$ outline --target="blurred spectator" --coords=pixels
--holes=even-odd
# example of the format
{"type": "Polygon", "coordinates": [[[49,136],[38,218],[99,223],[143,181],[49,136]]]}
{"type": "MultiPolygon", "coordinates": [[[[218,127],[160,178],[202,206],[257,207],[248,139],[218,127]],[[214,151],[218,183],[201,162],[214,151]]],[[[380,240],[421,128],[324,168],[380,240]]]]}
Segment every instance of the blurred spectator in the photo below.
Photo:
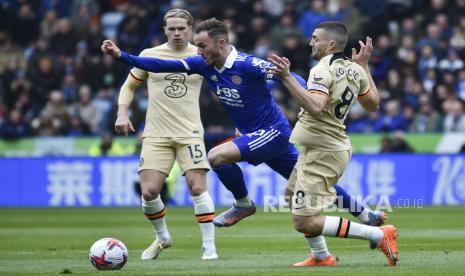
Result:
{"type": "Polygon", "coordinates": [[[58,69],[54,67],[54,63],[52,59],[48,57],[44,57],[39,59],[37,68],[30,68],[29,75],[30,80],[34,84],[31,89],[31,95],[36,102],[41,105],[45,104],[49,96],[50,91],[60,88],[61,79],[57,70],[58,69]]]}
{"type": "Polygon", "coordinates": [[[88,125],[84,123],[83,122],[79,116],[71,116],[69,129],[67,131],[67,136],[78,137],[91,135],[91,131],[88,125]]]}
{"type": "Polygon", "coordinates": [[[356,0],[355,2],[360,11],[362,16],[360,19],[363,24],[364,32],[372,37],[376,39],[380,35],[388,32],[388,11],[388,0],[375,0],[377,1],[369,0],[356,0]],[[376,21],[376,24],[372,23],[376,21]]]}
{"type": "Polygon", "coordinates": [[[98,109],[92,101],[92,93],[90,87],[87,85],[82,85],[79,89],[79,101],[70,107],[69,112],[72,116],[80,118],[81,124],[87,126],[93,134],[97,134],[100,124],[102,120],[102,110],[98,109]]]}
{"type": "Polygon", "coordinates": [[[447,99],[443,104],[443,109],[445,114],[444,123],[444,132],[465,132],[465,121],[464,104],[456,99],[447,99]]]}
{"type": "Polygon", "coordinates": [[[301,18],[299,23],[299,27],[304,37],[310,40],[314,30],[318,24],[322,22],[330,19],[329,15],[326,10],[325,6],[325,2],[321,0],[315,0],[311,2],[310,6],[303,14],[301,18]]]}
{"type": "Polygon", "coordinates": [[[465,17],[462,13],[462,15],[459,20],[458,24],[454,29],[453,34],[450,40],[450,45],[454,48],[460,50],[461,50],[465,49],[465,17]]]}
{"type": "Polygon", "coordinates": [[[457,77],[457,81],[455,85],[455,90],[457,95],[461,100],[465,102],[465,70],[460,70],[458,73],[457,77]]]}
{"type": "Polygon", "coordinates": [[[30,125],[25,121],[23,119],[20,110],[14,109],[9,113],[9,118],[0,125],[0,137],[4,139],[17,139],[26,137],[31,135],[30,125]]]}
{"type": "Polygon", "coordinates": [[[374,130],[381,132],[389,132],[399,130],[404,130],[406,126],[406,122],[402,112],[398,101],[394,100],[389,100],[384,107],[384,113],[375,123],[374,130]]]}
{"type": "Polygon", "coordinates": [[[288,58],[291,62],[291,70],[298,74],[302,76],[308,76],[309,71],[311,66],[308,64],[308,60],[310,60],[310,52],[308,47],[298,34],[289,34],[283,38],[285,39],[282,44],[282,48],[280,50],[280,55],[288,58]]]}
{"type": "Polygon", "coordinates": [[[34,12],[29,4],[23,4],[19,9],[16,17],[10,26],[10,34],[12,34],[12,38],[14,42],[22,46],[27,46],[34,41],[38,37],[39,31],[39,22],[36,17],[34,12]]]}
{"type": "Polygon", "coordinates": [[[348,132],[355,133],[363,133],[372,132],[373,128],[373,123],[370,119],[366,112],[360,104],[356,103],[351,107],[351,109],[348,116],[346,131],[348,132]]]}
{"type": "Polygon", "coordinates": [[[73,55],[76,47],[77,39],[76,35],[73,30],[70,20],[67,18],[61,18],[58,22],[58,29],[55,34],[51,38],[50,43],[50,47],[53,52],[58,55],[71,56],[73,55]]]}
{"type": "Polygon", "coordinates": [[[50,119],[55,129],[54,134],[61,134],[61,135],[65,134],[67,129],[69,126],[69,117],[68,108],[65,102],[64,103],[64,98],[62,92],[58,90],[55,90],[50,93],[50,99],[47,103],[45,107],[41,112],[40,117],[46,120],[50,119]]]}
{"type": "Polygon", "coordinates": [[[274,49],[278,49],[281,47],[283,38],[289,35],[301,35],[300,29],[295,25],[295,20],[291,14],[284,14],[281,18],[278,24],[271,28],[270,32],[269,32],[268,36],[271,42],[271,47],[274,49]]]}
{"type": "Polygon", "coordinates": [[[90,156],[122,156],[127,154],[126,150],[124,148],[119,142],[113,140],[113,136],[110,133],[106,132],[101,136],[101,140],[95,143],[89,148],[89,152],[88,152],[90,156]]]}
{"type": "Polygon", "coordinates": [[[21,48],[14,44],[8,34],[0,30],[0,75],[5,71],[8,66],[10,70],[24,70],[26,67],[26,61],[23,54],[21,48]],[[11,67],[14,62],[14,68],[11,67]]]}
{"type": "Polygon", "coordinates": [[[433,47],[430,45],[426,45],[421,48],[421,52],[420,57],[418,61],[418,70],[420,79],[423,80],[426,78],[426,74],[427,70],[432,69],[436,69],[437,67],[437,62],[438,64],[437,58],[434,53],[433,47]]]}
{"type": "Polygon", "coordinates": [[[381,141],[381,144],[380,153],[409,153],[414,152],[413,148],[411,147],[405,139],[405,134],[402,132],[396,132],[392,138],[388,137],[383,137],[381,141]]]}
{"type": "Polygon", "coordinates": [[[464,64],[463,60],[460,59],[455,49],[451,48],[450,48],[448,52],[448,53],[447,57],[441,60],[438,65],[439,70],[444,71],[452,72],[454,73],[459,70],[464,68],[464,64]]]}
{"type": "Polygon", "coordinates": [[[439,113],[434,110],[431,104],[428,96],[424,95],[420,97],[420,107],[418,113],[414,117],[413,121],[409,129],[411,132],[422,133],[427,133],[438,132],[442,131],[442,118],[439,113]]]}
{"type": "Polygon", "coordinates": [[[40,34],[41,38],[49,40],[58,30],[58,20],[56,12],[53,10],[49,10],[46,14],[40,25],[40,34]]]}

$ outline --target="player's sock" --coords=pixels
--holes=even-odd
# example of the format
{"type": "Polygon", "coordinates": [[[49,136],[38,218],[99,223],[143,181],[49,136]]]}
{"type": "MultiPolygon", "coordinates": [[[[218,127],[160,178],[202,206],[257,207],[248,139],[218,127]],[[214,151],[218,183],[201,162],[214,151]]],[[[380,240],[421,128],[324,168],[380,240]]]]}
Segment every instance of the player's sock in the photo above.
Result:
{"type": "Polygon", "coordinates": [[[369,215],[368,215],[370,211],[371,210],[366,207],[365,206],[358,216],[356,216],[359,221],[364,224],[368,224],[369,222],[369,215]]]}
{"type": "Polygon", "coordinates": [[[228,164],[217,167],[212,168],[218,176],[221,181],[226,188],[231,191],[235,199],[241,199],[245,198],[248,194],[242,172],[239,166],[235,164],[228,164]]]}
{"type": "Polygon", "coordinates": [[[214,214],[215,210],[213,201],[211,197],[207,191],[202,194],[198,196],[192,196],[192,200],[194,205],[195,215],[200,227],[203,243],[203,247],[209,249],[215,249],[215,237],[214,226],[212,222],[214,218],[214,214]]]}
{"type": "Polygon", "coordinates": [[[365,210],[366,207],[349,194],[341,187],[339,185],[335,185],[334,188],[336,189],[337,199],[337,206],[340,206],[340,200],[342,200],[342,206],[343,208],[348,210],[351,214],[359,219],[363,223],[368,223],[368,211],[370,210],[365,210]]]}
{"type": "Polygon", "coordinates": [[[157,240],[167,241],[171,239],[165,220],[166,211],[163,203],[159,195],[155,200],[147,201],[142,198],[142,207],[144,214],[150,221],[156,233],[157,240]]]}
{"type": "Polygon", "coordinates": [[[236,199],[236,202],[237,206],[242,207],[251,207],[253,204],[249,196],[247,195],[246,197],[238,199],[236,199]]]}
{"type": "Polygon", "coordinates": [[[350,221],[346,219],[339,217],[325,216],[325,222],[322,233],[323,235],[336,237],[360,239],[369,240],[377,244],[383,237],[383,231],[378,227],[370,226],[350,221]]]}
{"type": "Polygon", "coordinates": [[[305,234],[305,237],[312,251],[312,256],[317,260],[323,260],[327,258],[330,254],[328,250],[324,236],[321,235],[313,236],[309,234],[305,234]]]}

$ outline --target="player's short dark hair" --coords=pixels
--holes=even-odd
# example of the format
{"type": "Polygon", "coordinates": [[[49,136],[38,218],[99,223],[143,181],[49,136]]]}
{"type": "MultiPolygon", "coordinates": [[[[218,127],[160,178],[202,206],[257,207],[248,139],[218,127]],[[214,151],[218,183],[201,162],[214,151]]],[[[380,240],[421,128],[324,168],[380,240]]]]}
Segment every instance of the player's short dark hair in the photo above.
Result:
{"type": "Polygon", "coordinates": [[[328,39],[336,41],[338,49],[342,51],[345,47],[347,45],[348,37],[348,32],[347,28],[343,23],[335,21],[327,21],[319,24],[316,28],[317,29],[323,29],[328,39]]]}
{"type": "Polygon", "coordinates": [[[215,39],[219,37],[223,37],[224,39],[228,40],[228,31],[226,25],[222,22],[215,18],[211,18],[203,21],[196,26],[195,30],[195,34],[198,34],[202,32],[206,31],[210,37],[215,39]]]}
{"type": "Polygon", "coordinates": [[[167,20],[169,18],[182,18],[186,20],[188,25],[188,26],[192,26],[193,23],[193,19],[192,15],[186,10],[182,9],[175,8],[177,9],[172,9],[167,12],[166,13],[163,18],[164,25],[166,26],[167,20]]]}

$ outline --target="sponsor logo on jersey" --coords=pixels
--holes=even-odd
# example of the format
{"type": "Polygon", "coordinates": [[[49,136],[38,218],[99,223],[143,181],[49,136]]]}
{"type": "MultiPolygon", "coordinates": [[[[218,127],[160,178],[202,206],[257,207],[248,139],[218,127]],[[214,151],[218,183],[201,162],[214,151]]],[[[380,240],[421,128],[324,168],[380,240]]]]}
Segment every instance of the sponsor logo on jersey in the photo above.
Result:
{"type": "Polygon", "coordinates": [[[242,79],[241,77],[237,75],[233,75],[231,78],[232,82],[237,85],[240,85],[242,83],[242,79]]]}
{"type": "Polygon", "coordinates": [[[177,73],[173,73],[165,76],[165,80],[170,81],[170,85],[166,86],[164,90],[164,91],[167,96],[171,98],[179,98],[184,96],[187,92],[187,87],[185,83],[186,77],[184,74],[177,73]]]}

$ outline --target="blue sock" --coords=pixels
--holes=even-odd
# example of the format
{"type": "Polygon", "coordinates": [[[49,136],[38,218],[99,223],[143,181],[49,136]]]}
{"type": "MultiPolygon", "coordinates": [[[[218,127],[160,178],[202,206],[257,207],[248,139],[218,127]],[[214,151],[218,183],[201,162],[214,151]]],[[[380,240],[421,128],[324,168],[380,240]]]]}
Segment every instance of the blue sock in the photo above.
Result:
{"type": "Polygon", "coordinates": [[[349,211],[353,216],[358,217],[365,208],[364,207],[364,206],[349,194],[341,187],[337,185],[333,186],[335,187],[337,196],[336,203],[338,207],[341,199],[343,208],[349,210],[349,211]]]}
{"type": "Polygon", "coordinates": [[[217,167],[212,167],[213,171],[216,173],[223,184],[229,191],[231,191],[235,199],[240,199],[245,198],[248,194],[244,179],[243,174],[239,166],[235,164],[228,164],[217,167]]]}

